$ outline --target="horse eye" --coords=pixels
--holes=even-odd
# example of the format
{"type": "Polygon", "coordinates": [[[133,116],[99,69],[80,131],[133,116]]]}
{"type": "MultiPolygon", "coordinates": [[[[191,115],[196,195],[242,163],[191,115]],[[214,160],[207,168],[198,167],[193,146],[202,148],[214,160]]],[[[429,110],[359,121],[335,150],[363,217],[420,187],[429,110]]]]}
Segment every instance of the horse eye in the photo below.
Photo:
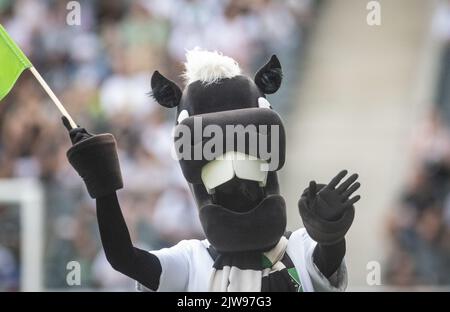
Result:
{"type": "Polygon", "coordinates": [[[179,124],[185,119],[189,117],[189,112],[188,114],[187,110],[182,110],[179,114],[177,120],[178,124],[179,124]]]}
{"type": "Polygon", "coordinates": [[[261,108],[266,108],[271,109],[271,106],[267,99],[263,97],[259,97],[258,100],[258,106],[261,108]]]}

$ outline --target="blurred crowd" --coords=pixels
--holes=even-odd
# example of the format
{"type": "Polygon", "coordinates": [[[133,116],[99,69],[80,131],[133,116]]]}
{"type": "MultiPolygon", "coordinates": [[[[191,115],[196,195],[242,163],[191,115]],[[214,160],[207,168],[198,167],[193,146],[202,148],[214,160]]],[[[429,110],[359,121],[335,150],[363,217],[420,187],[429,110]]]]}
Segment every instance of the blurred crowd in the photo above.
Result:
{"type": "Polygon", "coordinates": [[[439,0],[432,21],[432,35],[441,46],[441,52],[438,75],[435,102],[440,109],[444,117],[448,121],[450,121],[450,43],[450,0],[439,0]]]}
{"type": "MultiPolygon", "coordinates": [[[[78,124],[94,133],[111,132],[117,139],[125,189],[118,192],[124,215],[133,240],[140,247],[150,249],[168,246],[184,238],[199,238],[203,235],[189,191],[176,162],[170,156],[171,139],[170,135],[174,117],[172,113],[162,109],[149,97],[151,73],[157,69],[179,83],[185,51],[196,47],[220,51],[236,59],[245,72],[252,73],[272,54],[277,53],[284,64],[286,81],[296,81],[298,65],[308,28],[314,15],[315,0],[256,0],[252,1],[230,0],[167,0],[137,1],[117,0],[79,1],[81,10],[81,25],[67,26],[67,1],[0,0],[0,22],[24,51],[65,105],[78,124]]],[[[31,74],[26,71],[0,106],[0,178],[29,177],[40,179],[45,187],[46,208],[45,223],[45,287],[52,289],[66,288],[66,264],[73,260],[80,262],[82,270],[82,288],[133,289],[133,282],[113,270],[106,261],[100,245],[93,200],[89,198],[81,180],[67,162],[65,153],[70,146],[68,134],[61,124],[59,113],[31,74]]],[[[20,232],[18,218],[13,207],[0,206],[0,289],[14,290],[19,288],[20,232]]],[[[281,101],[289,98],[283,90],[279,96],[281,101]]]]}
{"type": "Polygon", "coordinates": [[[387,283],[397,286],[413,286],[450,285],[450,126],[450,1],[444,0],[438,2],[432,21],[432,32],[433,36],[441,46],[441,57],[439,61],[439,70],[436,88],[435,106],[433,110],[417,128],[413,136],[413,165],[410,171],[410,176],[399,200],[399,206],[389,218],[388,231],[392,244],[388,259],[385,279],[387,283]]]}
{"type": "Polygon", "coordinates": [[[389,219],[388,230],[392,243],[385,273],[385,283],[397,286],[434,286],[450,284],[450,131],[440,112],[434,111],[427,118],[414,135],[414,161],[410,172],[410,176],[399,200],[399,205],[393,212],[389,219]]]}

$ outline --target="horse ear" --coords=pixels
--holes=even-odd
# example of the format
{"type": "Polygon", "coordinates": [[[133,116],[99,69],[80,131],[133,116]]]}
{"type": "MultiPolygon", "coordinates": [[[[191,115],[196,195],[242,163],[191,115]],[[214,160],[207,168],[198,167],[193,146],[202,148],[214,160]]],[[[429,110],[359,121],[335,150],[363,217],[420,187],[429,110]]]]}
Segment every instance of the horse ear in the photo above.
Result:
{"type": "Polygon", "coordinates": [[[152,76],[151,81],[151,89],[152,87],[151,95],[159,104],[163,106],[168,108],[172,108],[178,106],[182,95],[182,91],[177,85],[177,84],[170,80],[165,77],[157,71],[155,71],[152,76]]]}
{"type": "Polygon", "coordinates": [[[281,65],[276,55],[273,55],[267,63],[263,67],[259,69],[255,76],[254,80],[259,89],[265,94],[271,94],[276,92],[279,88],[281,84],[282,80],[282,72],[281,65]]]}

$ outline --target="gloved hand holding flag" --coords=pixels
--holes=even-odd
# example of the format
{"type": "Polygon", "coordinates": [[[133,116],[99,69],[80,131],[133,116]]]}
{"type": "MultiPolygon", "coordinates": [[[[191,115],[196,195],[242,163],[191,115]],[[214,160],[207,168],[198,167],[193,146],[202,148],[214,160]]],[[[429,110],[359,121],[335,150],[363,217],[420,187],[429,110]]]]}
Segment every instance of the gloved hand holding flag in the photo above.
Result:
{"type": "Polygon", "coordinates": [[[69,114],[56,96],[22,51],[11,38],[0,23],[0,101],[9,93],[20,75],[25,69],[29,69],[47,93],[58,108],[63,116],[65,116],[69,122],[72,128],[76,128],[77,126],[69,114]]]}

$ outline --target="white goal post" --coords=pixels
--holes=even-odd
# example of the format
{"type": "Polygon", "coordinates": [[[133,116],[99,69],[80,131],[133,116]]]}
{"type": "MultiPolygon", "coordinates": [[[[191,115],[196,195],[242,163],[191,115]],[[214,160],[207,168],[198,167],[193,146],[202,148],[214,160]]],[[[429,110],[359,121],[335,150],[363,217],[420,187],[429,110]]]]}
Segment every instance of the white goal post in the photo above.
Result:
{"type": "Polygon", "coordinates": [[[20,210],[20,251],[21,255],[20,264],[21,268],[20,273],[20,291],[39,291],[43,290],[43,279],[44,273],[43,261],[44,239],[44,216],[45,212],[44,207],[44,193],[42,185],[37,179],[27,178],[16,178],[12,179],[0,179],[0,203],[17,205],[20,210]]]}

